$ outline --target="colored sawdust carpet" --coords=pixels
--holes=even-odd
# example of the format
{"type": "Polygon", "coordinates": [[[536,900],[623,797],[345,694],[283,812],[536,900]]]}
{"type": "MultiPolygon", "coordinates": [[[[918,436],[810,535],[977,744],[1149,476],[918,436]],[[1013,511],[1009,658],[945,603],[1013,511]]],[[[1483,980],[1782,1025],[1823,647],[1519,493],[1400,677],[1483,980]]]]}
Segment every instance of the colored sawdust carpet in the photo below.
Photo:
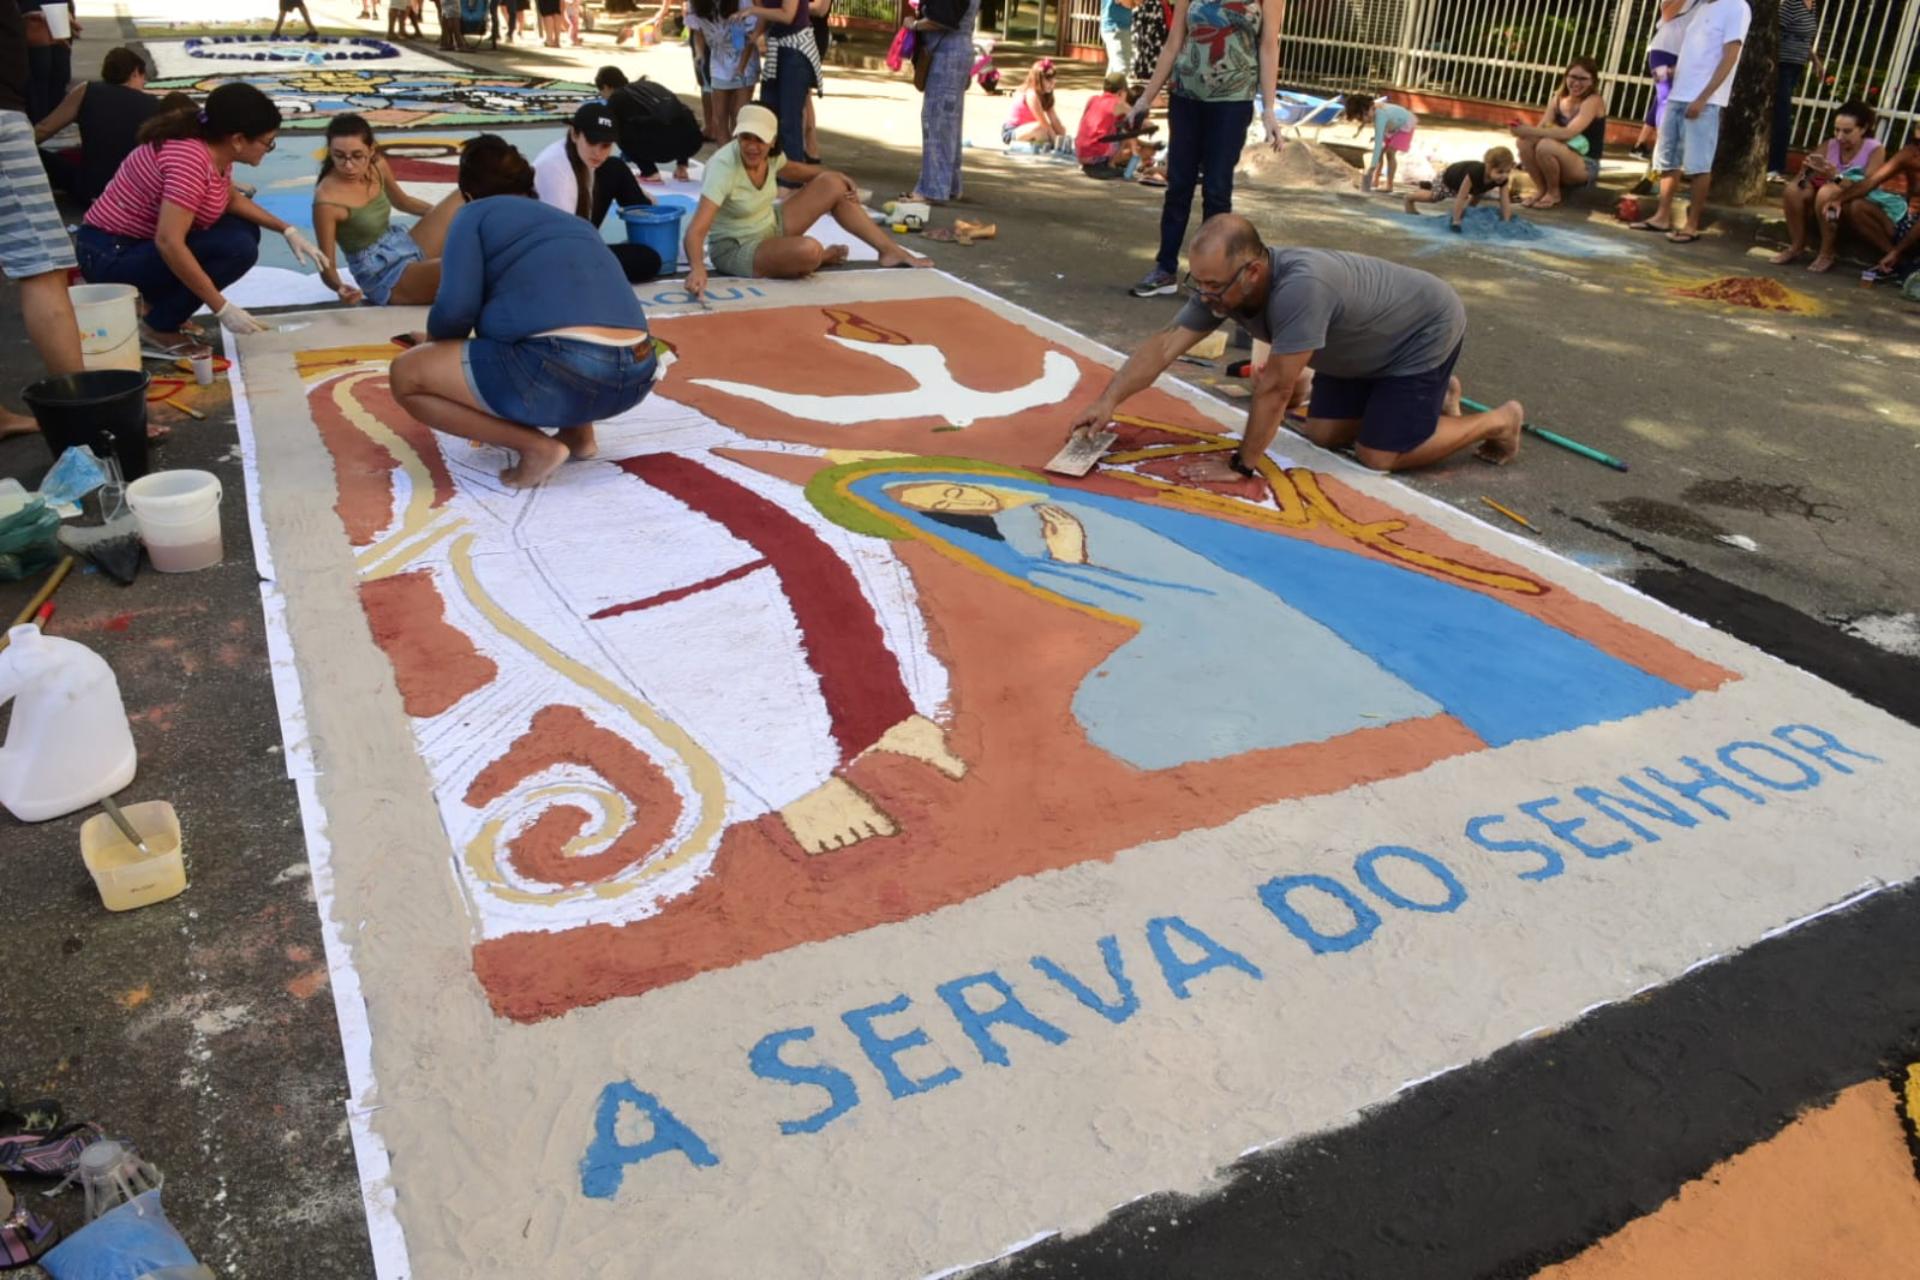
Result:
{"type": "Polygon", "coordinates": [[[1718,302],[1729,305],[1766,311],[1805,315],[1819,314],[1821,308],[1815,299],[1791,289],[1772,278],[1731,276],[1718,278],[1699,285],[1672,288],[1671,296],[1718,302]]]}
{"type": "Polygon", "coordinates": [[[938,272],[843,271],[802,282],[740,281],[648,314],[666,372],[643,403],[596,426],[598,451],[524,493],[501,482],[512,454],[436,432],[403,409],[389,384],[395,316],[358,308],[304,314],[238,342],[234,384],[288,769],[300,798],[353,1090],[349,1113],[383,1275],[593,1275],[624,1255],[668,1276],[922,1276],[982,1259],[1156,1191],[1195,1192],[1245,1151],[1336,1129],[1406,1087],[1677,977],[1855,895],[1920,876],[1903,778],[1920,771],[1920,731],[1591,573],[1293,437],[1246,478],[1226,466],[1244,419],[1191,387],[1159,385],[1122,406],[1113,450],[1082,480],[1040,473],[1114,356],[1082,336],[938,272]]]}
{"type": "Polygon", "coordinates": [[[471,70],[419,50],[370,36],[321,37],[311,41],[247,35],[147,42],[158,76],[147,87],[154,92],[183,91],[200,97],[223,83],[238,81],[258,87],[280,107],[286,130],[320,130],[336,114],[355,111],[379,130],[455,126],[490,127],[563,119],[594,95],[591,86],[570,80],[471,70]]]}

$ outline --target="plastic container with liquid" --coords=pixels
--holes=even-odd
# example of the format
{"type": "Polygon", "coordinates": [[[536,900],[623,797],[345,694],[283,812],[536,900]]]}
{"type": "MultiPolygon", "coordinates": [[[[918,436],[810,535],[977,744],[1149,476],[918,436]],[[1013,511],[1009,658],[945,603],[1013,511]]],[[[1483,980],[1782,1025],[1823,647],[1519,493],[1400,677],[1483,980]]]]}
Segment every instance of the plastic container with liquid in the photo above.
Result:
{"type": "Polygon", "coordinates": [[[169,573],[197,571],[220,563],[224,554],[220,519],[223,488],[216,475],[200,470],[169,470],[150,474],[126,486],[126,501],[136,517],[148,556],[156,570],[169,573]]]}
{"type": "Polygon", "coordinates": [[[111,911],[131,910],[175,897],[186,889],[181,828],[176,812],[168,801],[151,801],[124,806],[123,815],[148,847],[144,855],[105,813],[93,816],[82,825],[80,835],[82,856],[105,906],[111,911]]]}
{"type": "Polygon", "coordinates": [[[0,652],[0,704],[14,702],[5,744],[0,746],[0,805],[21,821],[38,822],[75,812],[123,789],[135,777],[137,754],[116,678],[109,665],[85,646],[69,639],[44,635],[32,623],[9,629],[9,645],[0,652]]]}

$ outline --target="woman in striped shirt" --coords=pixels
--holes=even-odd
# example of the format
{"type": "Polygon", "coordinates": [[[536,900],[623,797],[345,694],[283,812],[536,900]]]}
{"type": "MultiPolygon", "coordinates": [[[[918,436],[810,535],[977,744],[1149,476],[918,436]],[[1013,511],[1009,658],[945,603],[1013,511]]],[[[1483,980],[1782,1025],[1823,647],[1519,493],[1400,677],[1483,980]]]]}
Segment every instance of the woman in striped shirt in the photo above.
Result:
{"type": "Polygon", "coordinates": [[[1776,69],[1777,77],[1769,142],[1768,180],[1784,182],[1793,116],[1793,99],[1809,66],[1813,68],[1816,84],[1823,75],[1824,67],[1815,46],[1818,22],[1813,0],[1779,0],[1779,42],[1776,69]]]}
{"type": "Polygon", "coordinates": [[[267,328],[221,292],[251,269],[257,259],[261,228],[282,234],[296,260],[321,265],[316,248],[300,230],[271,214],[234,188],[229,177],[234,162],[257,166],[274,147],[282,116],[265,94],[250,85],[229,82],[214,89],[200,112],[176,111],[154,117],[141,127],[136,147],[88,211],[75,241],[82,276],[90,282],[132,284],[148,305],[142,334],[144,343],[170,352],[195,341],[183,328],[190,315],[203,303],[231,333],[251,333],[267,328]]]}

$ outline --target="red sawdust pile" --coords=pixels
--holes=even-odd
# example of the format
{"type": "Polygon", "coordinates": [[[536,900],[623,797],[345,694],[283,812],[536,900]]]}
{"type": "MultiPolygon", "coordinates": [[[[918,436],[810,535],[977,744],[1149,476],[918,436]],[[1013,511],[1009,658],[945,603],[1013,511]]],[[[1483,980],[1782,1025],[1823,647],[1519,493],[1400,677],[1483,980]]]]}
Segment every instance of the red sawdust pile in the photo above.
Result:
{"type": "Polygon", "coordinates": [[[1675,296],[1708,300],[1767,311],[1803,313],[1810,309],[1810,301],[1771,278],[1733,276],[1719,278],[1698,286],[1672,289],[1675,296]]]}

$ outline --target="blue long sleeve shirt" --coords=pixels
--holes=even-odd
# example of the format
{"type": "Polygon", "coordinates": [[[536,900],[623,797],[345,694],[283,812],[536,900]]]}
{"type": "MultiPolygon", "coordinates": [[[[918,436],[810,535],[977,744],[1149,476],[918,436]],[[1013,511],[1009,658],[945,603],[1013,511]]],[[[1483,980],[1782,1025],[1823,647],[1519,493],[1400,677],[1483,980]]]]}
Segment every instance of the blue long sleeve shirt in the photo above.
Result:
{"type": "Polygon", "coordinates": [[[588,325],[645,330],[645,312],[598,230],[574,215],[526,197],[504,195],[474,201],[460,210],[450,223],[443,252],[440,286],[427,320],[427,331],[434,339],[459,339],[471,335],[509,342],[557,328],[588,325]]]}

